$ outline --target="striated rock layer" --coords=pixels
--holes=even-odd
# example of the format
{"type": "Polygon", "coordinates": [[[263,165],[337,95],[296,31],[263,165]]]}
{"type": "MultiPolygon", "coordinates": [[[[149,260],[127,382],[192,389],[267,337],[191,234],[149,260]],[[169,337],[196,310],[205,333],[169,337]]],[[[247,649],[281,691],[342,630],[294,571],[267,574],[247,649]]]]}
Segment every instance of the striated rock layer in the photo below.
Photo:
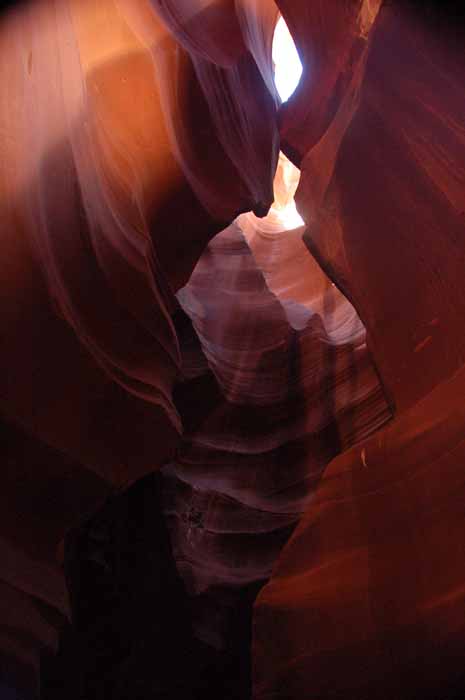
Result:
{"type": "MultiPolygon", "coordinates": [[[[315,61],[321,43],[322,73],[312,71],[312,88],[302,82],[282,116],[282,134],[303,172],[296,199],[307,226],[305,240],[318,261],[353,303],[365,325],[377,367],[393,403],[403,412],[462,367],[465,337],[462,331],[463,214],[465,201],[464,86],[464,62],[461,40],[452,34],[437,31],[406,3],[384,3],[369,30],[363,30],[363,8],[376,8],[378,3],[343,2],[321,12],[320,21],[315,16],[321,3],[311,3],[312,10],[286,1],[279,3],[292,28],[298,23],[296,42],[308,22],[306,41],[315,61]],[[331,67],[322,58],[330,51],[334,59],[334,75],[326,76],[331,67]],[[326,116],[320,131],[315,131],[318,120],[312,112],[317,109],[326,116]],[[346,39],[341,47],[335,30],[338,21],[346,39]],[[357,61],[350,52],[346,44],[357,48],[357,61]],[[331,89],[335,80],[340,88],[333,93],[331,89]],[[318,44],[312,40],[318,27],[318,44]]],[[[304,51],[302,58],[308,63],[310,72],[310,59],[304,51]]]]}
{"type": "Polygon", "coordinates": [[[465,207],[465,116],[463,42],[458,26],[450,28],[431,3],[334,3],[294,3],[278,2],[303,53],[305,79],[282,113],[281,126],[286,153],[302,166],[302,178],[295,198],[306,223],[305,242],[328,275],[353,303],[366,327],[368,343],[384,386],[397,413],[392,424],[335,459],[326,470],[303,520],[275,564],[272,578],[256,602],[254,630],[254,697],[259,698],[403,698],[446,698],[463,696],[464,613],[463,526],[463,341],[463,214],[465,207]]]}
{"type": "Polygon", "coordinates": [[[180,371],[179,345],[171,315],[177,307],[174,292],[185,283],[207,241],[243,211],[265,212],[272,200],[272,181],[278,154],[275,94],[270,92],[271,58],[267,69],[263,63],[277,11],[265,13],[259,23],[252,8],[239,9],[228,46],[215,19],[229,7],[194,7],[193,16],[175,19],[180,35],[160,7],[158,15],[148,0],[32,0],[15,4],[0,15],[0,187],[1,227],[0,362],[3,369],[0,385],[0,406],[6,438],[2,459],[8,465],[1,495],[8,507],[4,513],[5,569],[0,572],[6,610],[0,621],[0,650],[23,667],[21,675],[33,682],[43,637],[50,648],[56,643],[56,625],[46,624],[31,611],[44,603],[64,614],[63,577],[56,555],[68,530],[100,505],[114,490],[123,488],[170,460],[180,439],[181,421],[172,399],[173,384],[180,371]],[[181,38],[183,23],[196,18],[202,9],[202,18],[181,38]],[[203,49],[201,57],[194,51],[200,40],[203,49]],[[253,39],[254,55],[246,48],[253,39]]]}
{"type": "Polygon", "coordinates": [[[309,509],[278,560],[271,582],[262,590],[255,607],[254,642],[255,698],[302,698],[310,691],[317,698],[427,698],[461,698],[464,689],[463,656],[465,589],[463,583],[463,551],[465,544],[463,501],[465,496],[464,453],[464,375],[462,371],[375,435],[335,459],[325,471],[309,509]]]}
{"type": "Polygon", "coordinates": [[[200,259],[188,283],[177,296],[200,341],[196,356],[189,343],[184,368],[191,381],[179,390],[177,403],[187,428],[176,460],[163,470],[165,481],[165,511],[171,532],[174,556],[191,598],[197,635],[214,646],[226,644],[228,626],[243,588],[268,579],[274,562],[301,514],[310,506],[322,471],[334,455],[367,436],[392,416],[366,349],[364,329],[352,307],[327,279],[307,252],[301,238],[302,229],[286,230],[273,211],[263,220],[246,214],[214,239],[200,259]],[[308,273],[286,282],[280,271],[286,270],[288,280],[297,270],[308,273]]]}
{"type": "MultiPolygon", "coordinates": [[[[41,652],[52,650],[69,607],[60,565],[65,534],[115,493],[163,465],[163,504],[177,567],[190,597],[195,633],[212,647],[225,646],[238,607],[272,574],[256,605],[254,655],[256,698],[349,698],[439,696],[461,673],[464,635],[462,494],[463,368],[465,153],[464,59],[462,37],[435,28],[430,3],[371,0],[147,0],[24,0],[0,15],[0,190],[2,256],[0,275],[2,483],[0,525],[0,635],[1,677],[33,693],[41,652]],[[295,97],[281,107],[272,80],[271,42],[279,8],[287,21],[305,66],[295,97]],[[273,208],[273,179],[281,148],[303,174],[295,197],[306,227],[286,224],[298,175],[281,156],[273,208]]],[[[163,591],[177,579],[162,536],[156,553],[170,569],[163,591]]],[[[129,671],[119,692],[130,694],[129,671]]]]}

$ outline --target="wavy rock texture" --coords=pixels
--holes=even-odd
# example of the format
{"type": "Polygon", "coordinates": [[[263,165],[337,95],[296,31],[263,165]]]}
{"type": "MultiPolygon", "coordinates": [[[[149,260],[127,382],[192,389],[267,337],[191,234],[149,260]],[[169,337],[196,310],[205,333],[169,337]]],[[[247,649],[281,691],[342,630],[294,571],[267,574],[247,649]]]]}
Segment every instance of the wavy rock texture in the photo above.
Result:
{"type": "MultiPolygon", "coordinates": [[[[350,698],[438,696],[459,678],[463,664],[463,553],[461,451],[463,427],[463,213],[465,209],[465,117],[463,37],[435,27],[430,3],[360,0],[156,0],[31,0],[14,4],[0,16],[0,200],[1,204],[0,403],[3,436],[0,548],[2,555],[0,622],[1,673],[22,690],[34,692],[41,652],[53,650],[68,607],[60,562],[65,534],[112,495],[163,464],[163,504],[177,567],[187,588],[195,633],[211,648],[225,648],[240,607],[249,606],[259,586],[272,574],[255,607],[254,673],[256,698],[350,698]],[[305,67],[294,98],[281,107],[272,80],[271,42],[279,8],[290,27],[305,67]],[[302,173],[295,197],[306,229],[286,226],[298,175],[281,156],[273,208],[273,180],[281,148],[302,173]]],[[[162,536],[153,553],[161,570],[170,570],[163,591],[177,578],[162,536]]],[[[128,670],[113,700],[133,695],[128,670]]]]}
{"type": "MultiPolygon", "coordinates": [[[[463,296],[461,292],[463,251],[462,237],[465,196],[464,145],[463,53],[459,39],[444,31],[435,33],[419,13],[395,3],[383,6],[365,39],[358,24],[347,23],[344,31],[350,41],[362,46],[360,60],[355,62],[340,49],[332,51],[338,39],[333,33],[332,12],[323,12],[319,38],[337,59],[341,89],[335,98],[331,91],[332,82],[323,75],[313,76],[315,93],[325,95],[321,111],[336,110],[323,135],[312,136],[312,129],[293,111],[313,100],[306,100],[307,88],[303,83],[283,114],[283,132],[291,150],[297,152],[303,173],[296,201],[308,225],[305,238],[314,255],[355,306],[365,324],[376,363],[390,397],[400,411],[407,409],[462,366],[464,336],[460,324],[463,296]],[[296,121],[301,131],[289,132],[296,121]],[[300,133],[308,133],[308,142],[300,133]]],[[[294,24],[302,15],[301,32],[307,12],[297,4],[289,8],[294,24]]],[[[347,22],[343,7],[356,7],[357,3],[340,3],[340,22],[347,22]]],[[[306,42],[317,51],[309,30],[306,42]]]]}
{"type": "Polygon", "coordinates": [[[285,231],[274,210],[264,220],[246,214],[215,238],[202,256],[188,283],[177,296],[200,341],[196,359],[190,343],[185,363],[192,389],[185,387],[177,403],[187,428],[177,460],[163,470],[166,479],[165,510],[171,532],[174,556],[192,599],[198,635],[212,645],[225,645],[229,620],[242,589],[268,578],[277,555],[303,512],[308,508],[324,467],[333,456],[373,432],[391,416],[366,347],[364,330],[354,310],[318,268],[301,241],[301,230],[285,231]],[[295,258],[302,259],[307,276],[292,277],[294,286],[279,275],[284,268],[288,278],[296,272],[295,258]],[[242,229],[247,230],[253,245],[250,249],[242,229]],[[186,395],[194,413],[189,421],[186,395]]]}
{"type": "MultiPolygon", "coordinates": [[[[200,58],[188,41],[184,48],[146,1],[31,0],[19,3],[0,16],[0,119],[2,243],[0,312],[2,335],[0,405],[5,424],[21,426],[25,443],[37,446],[25,451],[11,427],[12,449],[3,498],[10,505],[6,546],[11,567],[21,570],[13,596],[33,595],[53,607],[51,599],[44,600],[42,574],[64,581],[55,554],[69,528],[96,508],[107,496],[170,460],[178,443],[182,425],[172,399],[172,386],[180,370],[179,346],[171,315],[177,307],[174,292],[185,283],[207,241],[242,211],[267,209],[272,200],[272,180],[278,153],[276,119],[277,99],[265,86],[263,61],[259,67],[245,45],[252,39],[244,33],[255,15],[243,10],[237,20],[237,43],[224,64],[217,62],[225,44],[216,24],[216,7],[195,8],[212,39],[200,58]],[[62,508],[60,482],[66,495],[74,487],[81,507],[62,508]],[[13,523],[34,521],[37,529],[14,528],[13,523]],[[34,493],[23,489],[22,477],[35,483],[34,493]],[[54,458],[38,459],[50,449],[54,458]],[[37,518],[49,507],[49,518],[37,518]]],[[[8,656],[14,646],[29,679],[38,667],[39,643],[21,642],[29,632],[8,619],[0,625],[8,656]],[[25,643],[29,654],[19,651],[25,643]]],[[[270,13],[255,41],[258,56],[275,23],[270,13]]],[[[1,579],[9,586],[11,574],[6,570],[1,579]]]]}
{"type": "Polygon", "coordinates": [[[328,275],[350,298],[365,324],[373,358],[397,414],[391,425],[334,460],[324,473],[308,511],[275,565],[273,577],[256,602],[254,632],[254,697],[259,698],[429,698],[463,697],[464,608],[462,552],[465,535],[460,514],[463,509],[463,333],[461,320],[463,299],[464,126],[464,68],[461,41],[428,5],[384,3],[365,37],[356,18],[357,3],[341,3],[316,17],[320,3],[279,3],[303,49],[302,57],[311,73],[311,58],[318,62],[311,91],[304,81],[284,111],[281,125],[286,150],[303,168],[296,199],[306,223],[305,241],[328,275]],[[346,36],[339,49],[339,30],[346,36]]]}
{"type": "Polygon", "coordinates": [[[464,428],[463,370],[381,431],[334,460],[323,475],[310,508],[281,555],[272,580],[260,594],[255,611],[255,698],[301,698],[310,691],[318,698],[348,697],[357,698],[456,698],[463,697],[463,639],[465,634],[463,568],[463,501],[465,492],[463,432],[464,428]]]}

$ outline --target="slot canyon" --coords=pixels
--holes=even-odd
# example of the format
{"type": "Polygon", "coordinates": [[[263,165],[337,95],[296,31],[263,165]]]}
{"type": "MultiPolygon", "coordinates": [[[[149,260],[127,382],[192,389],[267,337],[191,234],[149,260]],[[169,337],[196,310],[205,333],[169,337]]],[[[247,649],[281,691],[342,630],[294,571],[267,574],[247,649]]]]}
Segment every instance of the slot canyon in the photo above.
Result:
{"type": "Polygon", "coordinates": [[[422,0],[17,0],[3,3],[0,15],[0,314],[0,700],[461,700],[465,695],[465,35],[461,2],[422,0]]]}

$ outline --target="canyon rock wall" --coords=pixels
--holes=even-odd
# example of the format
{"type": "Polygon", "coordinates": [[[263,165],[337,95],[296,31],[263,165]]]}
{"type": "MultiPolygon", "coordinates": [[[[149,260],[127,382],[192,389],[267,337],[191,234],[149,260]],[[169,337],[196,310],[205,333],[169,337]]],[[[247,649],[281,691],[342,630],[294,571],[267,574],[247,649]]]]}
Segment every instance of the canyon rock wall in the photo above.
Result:
{"type": "Polygon", "coordinates": [[[458,27],[436,26],[434,16],[415,2],[292,0],[31,0],[11,5],[0,17],[0,202],[2,216],[0,386],[3,474],[0,518],[2,675],[23,691],[36,692],[40,652],[53,650],[69,608],[62,569],[65,534],[142,476],[161,467],[161,502],[172,547],[154,545],[160,564],[182,579],[195,635],[211,649],[224,649],[237,609],[271,576],[255,603],[253,657],[255,698],[350,697],[438,697],[461,674],[464,632],[462,477],[464,310],[465,112],[463,43],[458,27]],[[279,11],[287,22],[304,64],[300,85],[291,100],[282,106],[273,83],[271,43],[279,11]],[[282,215],[295,197],[304,225],[286,225],[282,215]],[[299,179],[279,149],[302,171],[299,179]]]}
{"type": "MultiPolygon", "coordinates": [[[[309,507],[324,468],[335,455],[375,431],[392,416],[366,348],[364,329],[353,308],[307,255],[298,229],[287,231],[280,223],[245,215],[211,241],[187,284],[177,296],[201,343],[195,356],[190,342],[184,368],[190,381],[179,387],[177,404],[186,429],[176,461],[163,469],[166,486],[166,513],[171,533],[174,558],[191,597],[199,636],[213,646],[225,644],[226,618],[234,613],[234,601],[245,587],[268,580],[276,557],[302,514],[309,507]],[[294,278],[296,286],[289,289],[275,272],[285,269],[284,256],[301,257],[311,275],[294,278]],[[264,276],[256,260],[265,255],[271,265],[264,276]],[[251,237],[256,241],[250,249],[242,230],[247,228],[251,237]]],[[[288,278],[295,273],[295,267],[286,266],[288,278]]]]}
{"type": "MultiPolygon", "coordinates": [[[[34,0],[10,5],[0,17],[0,41],[2,97],[0,109],[2,245],[0,313],[2,330],[0,402],[6,436],[3,458],[8,467],[3,496],[8,505],[5,547],[9,563],[1,577],[16,598],[35,608],[54,603],[44,596],[42,574],[64,582],[59,562],[66,532],[101,505],[108,496],[171,460],[183,429],[171,393],[180,370],[179,344],[171,315],[179,308],[173,293],[186,282],[207,241],[243,211],[266,211],[272,200],[272,182],[278,154],[275,95],[266,88],[262,71],[247,48],[246,28],[258,29],[252,10],[244,9],[236,21],[238,45],[229,51],[223,36],[217,35],[215,7],[205,14],[213,17],[209,44],[201,58],[178,42],[148,2],[34,0]],[[63,508],[74,488],[79,506],[63,508]],[[35,485],[33,493],[22,485],[23,479],[35,485]]],[[[1,627],[7,669],[18,662],[29,680],[37,673],[42,621],[18,612],[16,621],[7,617],[1,627]]],[[[275,9],[255,39],[257,52],[273,30],[275,9]]],[[[56,642],[58,625],[47,626],[49,648],[56,642]]],[[[55,607],[63,613],[62,596],[55,601],[55,607]]]]}
{"type": "MultiPolygon", "coordinates": [[[[338,3],[340,26],[331,22],[333,8],[282,2],[281,8],[303,49],[309,75],[282,113],[282,131],[287,153],[301,165],[302,175],[296,200],[306,223],[305,242],[324,270],[353,303],[365,325],[372,356],[396,416],[392,424],[335,459],[324,472],[311,506],[275,565],[271,582],[263,589],[255,606],[255,698],[276,698],[446,698],[463,696],[464,598],[462,552],[465,542],[460,513],[463,508],[463,345],[465,337],[462,329],[465,181],[464,127],[465,123],[464,67],[460,25],[446,22],[447,4],[441,10],[412,3],[383,3],[368,33],[362,31],[356,3],[338,3]],[[339,52],[339,31],[346,35],[339,52]]],[[[367,11],[377,3],[363,3],[367,11]]]]}

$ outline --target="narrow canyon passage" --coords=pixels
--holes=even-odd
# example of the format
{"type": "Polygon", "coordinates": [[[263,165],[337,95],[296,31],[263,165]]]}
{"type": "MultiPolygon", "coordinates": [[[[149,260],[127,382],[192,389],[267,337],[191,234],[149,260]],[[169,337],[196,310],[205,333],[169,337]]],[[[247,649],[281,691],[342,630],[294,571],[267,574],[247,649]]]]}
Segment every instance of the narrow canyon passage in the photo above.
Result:
{"type": "Polygon", "coordinates": [[[465,430],[464,357],[465,70],[462,28],[453,2],[360,0],[26,0],[8,3],[0,15],[0,238],[0,427],[2,466],[0,506],[0,697],[30,700],[154,699],[317,700],[448,700],[461,697],[465,632],[463,435],[465,430]]]}
{"type": "MultiPolygon", "coordinates": [[[[301,239],[303,227],[287,229],[282,216],[290,206],[277,202],[264,219],[245,213],[208,245],[186,286],[176,295],[197,337],[189,340],[182,364],[187,384],[192,383],[199,398],[202,384],[213,394],[203,411],[198,401],[193,409],[192,391],[181,384],[175,397],[186,430],[177,460],[162,469],[165,486],[165,512],[169,522],[175,560],[192,600],[199,635],[214,646],[225,644],[222,617],[234,614],[234,596],[240,596],[242,588],[268,579],[280,550],[299,518],[309,507],[321,474],[332,457],[372,434],[392,417],[366,346],[364,328],[353,308],[309,256],[301,239]]],[[[292,165],[282,156],[276,179],[281,188],[287,178],[292,189],[297,185],[298,171],[289,176],[292,165]]],[[[287,190],[280,195],[292,201],[292,191],[287,190]]]]}

